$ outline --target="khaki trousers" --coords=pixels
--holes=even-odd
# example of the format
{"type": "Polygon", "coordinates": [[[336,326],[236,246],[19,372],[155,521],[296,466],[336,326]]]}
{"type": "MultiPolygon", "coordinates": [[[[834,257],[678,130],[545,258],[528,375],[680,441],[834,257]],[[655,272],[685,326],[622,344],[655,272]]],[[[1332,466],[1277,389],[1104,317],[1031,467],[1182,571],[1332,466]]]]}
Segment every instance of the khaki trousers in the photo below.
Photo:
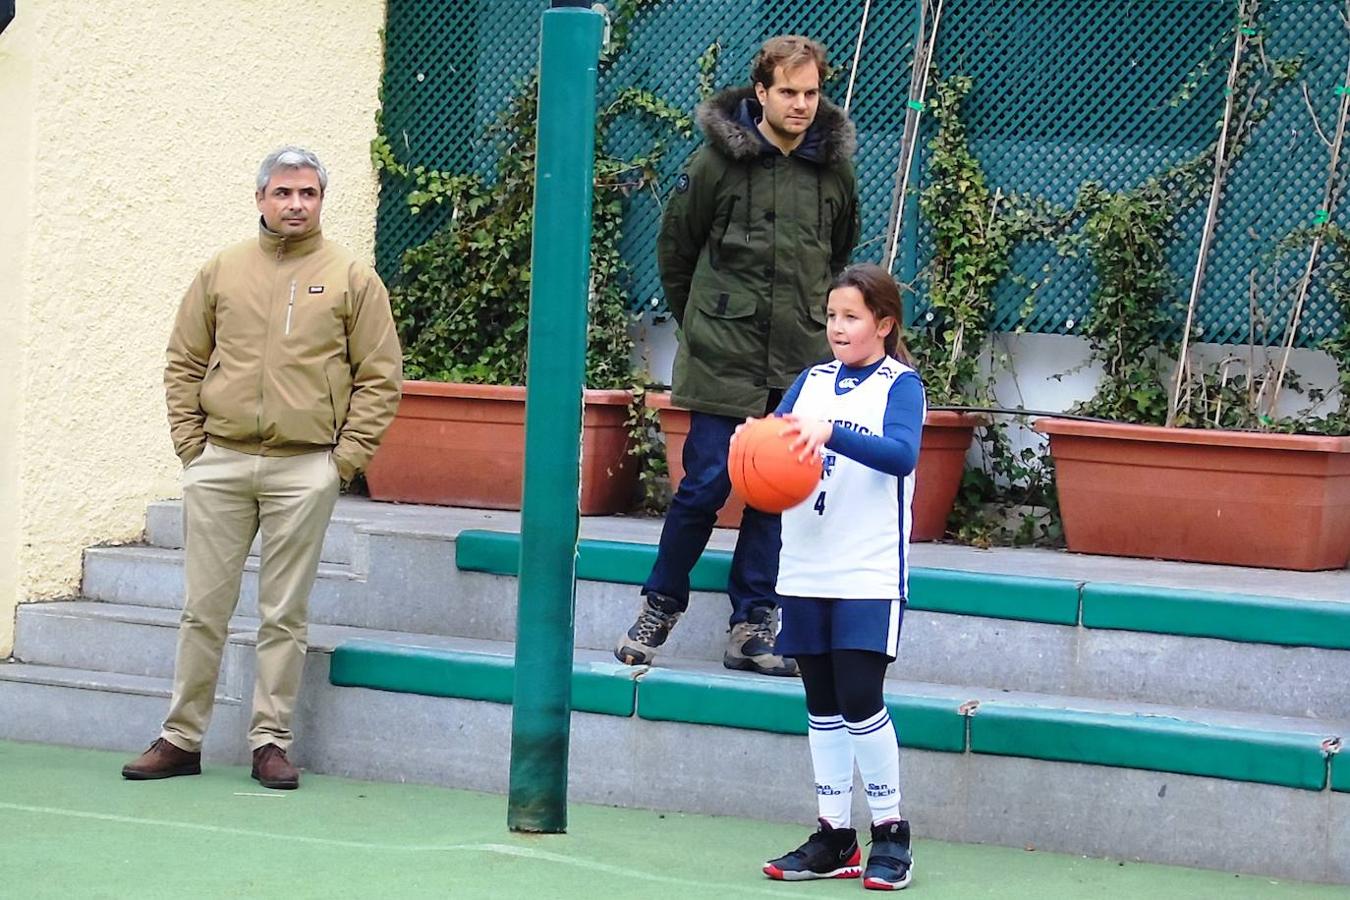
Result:
{"type": "Polygon", "coordinates": [[[255,534],[262,532],[258,606],[261,619],[256,646],[257,666],[249,740],[250,751],[271,742],[288,751],[292,740],[291,724],[307,649],[307,605],[319,563],[323,540],[339,490],[337,465],[327,451],[284,457],[255,456],[208,444],[202,455],[185,469],[183,507],[186,559],[186,595],[179,631],[172,699],[161,737],[183,750],[199,751],[210,719],[229,620],[237,605],[244,564],[255,534]]]}

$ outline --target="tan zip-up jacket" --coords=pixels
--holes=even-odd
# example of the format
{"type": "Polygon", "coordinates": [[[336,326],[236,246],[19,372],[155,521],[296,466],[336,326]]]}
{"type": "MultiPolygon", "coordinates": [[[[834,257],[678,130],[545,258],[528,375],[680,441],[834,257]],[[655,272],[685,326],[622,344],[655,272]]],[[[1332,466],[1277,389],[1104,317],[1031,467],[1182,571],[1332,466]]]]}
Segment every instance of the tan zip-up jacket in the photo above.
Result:
{"type": "Polygon", "coordinates": [[[331,448],[341,477],[347,481],[367,465],[395,414],[401,391],[401,352],[385,286],[374,271],[340,246],[324,240],[320,230],[290,240],[260,226],[260,237],[225,248],[201,269],[181,302],[167,350],[165,384],[171,435],[176,452],[185,466],[200,456],[206,441],[254,455],[283,456],[331,448]]]}

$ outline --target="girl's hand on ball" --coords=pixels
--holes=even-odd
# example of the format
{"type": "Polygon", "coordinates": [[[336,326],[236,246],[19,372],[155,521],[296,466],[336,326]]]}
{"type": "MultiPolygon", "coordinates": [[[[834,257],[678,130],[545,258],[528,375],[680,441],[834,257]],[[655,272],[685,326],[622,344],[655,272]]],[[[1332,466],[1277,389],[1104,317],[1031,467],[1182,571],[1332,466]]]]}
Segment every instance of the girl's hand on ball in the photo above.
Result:
{"type": "Polygon", "coordinates": [[[833,422],[804,418],[793,415],[787,415],[782,418],[786,426],[782,433],[785,436],[797,433],[797,438],[789,446],[789,450],[800,450],[798,460],[804,462],[811,456],[820,457],[824,455],[824,447],[833,435],[833,422]]]}
{"type": "Polygon", "coordinates": [[[747,417],[743,423],[737,425],[730,440],[734,442],[736,438],[742,431],[748,425],[755,421],[755,419],[751,417],[747,417]]]}

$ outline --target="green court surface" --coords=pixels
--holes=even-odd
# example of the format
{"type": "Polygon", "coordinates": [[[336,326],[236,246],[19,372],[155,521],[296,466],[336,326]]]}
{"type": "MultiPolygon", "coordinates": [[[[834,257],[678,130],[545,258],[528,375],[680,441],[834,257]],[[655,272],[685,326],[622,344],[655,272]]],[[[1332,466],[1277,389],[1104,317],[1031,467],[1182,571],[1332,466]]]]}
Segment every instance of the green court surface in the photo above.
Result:
{"type": "MultiPolygon", "coordinates": [[[[209,766],[202,776],[136,783],[121,780],[118,770],[130,755],[0,742],[0,896],[20,898],[297,897],[643,898],[837,897],[866,895],[858,881],[775,884],[759,874],[759,861],[796,846],[811,827],[573,804],[567,835],[522,836],[505,829],[505,797],[405,784],[376,783],[307,774],[299,792],[271,792],[259,787],[244,768],[209,766]]],[[[912,895],[930,898],[1224,898],[1347,897],[1347,888],[1287,883],[1263,878],[919,839],[912,895]]]]}

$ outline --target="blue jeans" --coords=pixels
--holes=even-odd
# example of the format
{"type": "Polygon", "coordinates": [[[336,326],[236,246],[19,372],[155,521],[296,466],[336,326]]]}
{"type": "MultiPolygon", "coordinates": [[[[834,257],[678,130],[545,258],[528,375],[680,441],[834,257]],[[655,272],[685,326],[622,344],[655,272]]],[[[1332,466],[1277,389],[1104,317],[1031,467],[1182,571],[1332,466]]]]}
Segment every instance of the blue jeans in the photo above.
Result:
{"type": "MultiPolygon", "coordinates": [[[[727,468],[727,456],[730,439],[741,419],[691,411],[689,432],[683,450],[684,474],[665,519],[656,561],[642,591],[656,592],[678,601],[681,611],[687,608],[690,589],[690,572],[704,550],[715,526],[717,513],[730,494],[731,486],[727,468]]],[[[732,608],[730,624],[745,622],[752,608],[774,608],[777,599],[775,591],[781,538],[779,517],[746,507],[732,560],[728,587],[732,608]]]]}

